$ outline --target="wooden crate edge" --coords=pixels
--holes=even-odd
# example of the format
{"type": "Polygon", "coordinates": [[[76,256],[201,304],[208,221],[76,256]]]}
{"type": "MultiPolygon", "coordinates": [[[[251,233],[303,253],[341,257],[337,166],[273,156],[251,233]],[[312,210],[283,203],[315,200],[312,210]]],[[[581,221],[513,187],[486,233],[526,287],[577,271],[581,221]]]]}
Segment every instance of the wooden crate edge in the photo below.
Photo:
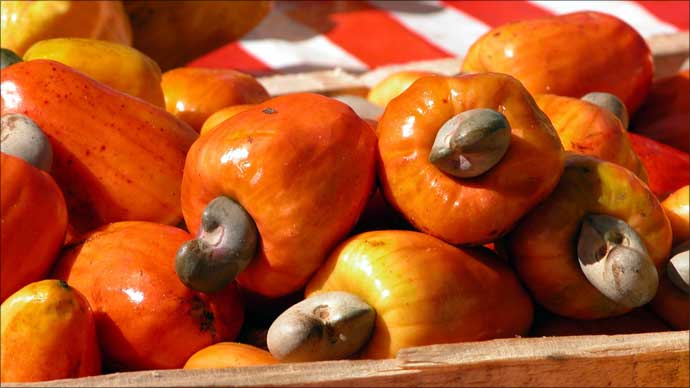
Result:
{"type": "Polygon", "coordinates": [[[347,360],[311,363],[285,364],[227,369],[141,371],[29,384],[2,384],[8,387],[170,387],[242,386],[247,387],[271,386],[280,387],[303,386],[542,386],[688,386],[688,360],[690,331],[666,332],[609,336],[599,335],[593,336],[525,338],[516,338],[466,343],[427,346],[402,350],[396,359],[384,360],[347,360]]]}

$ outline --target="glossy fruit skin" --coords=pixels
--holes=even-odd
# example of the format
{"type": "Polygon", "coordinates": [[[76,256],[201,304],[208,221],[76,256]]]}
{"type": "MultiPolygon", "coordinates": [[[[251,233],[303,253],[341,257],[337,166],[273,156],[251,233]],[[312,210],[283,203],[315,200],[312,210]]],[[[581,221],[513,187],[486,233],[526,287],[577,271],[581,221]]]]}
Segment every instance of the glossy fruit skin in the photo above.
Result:
{"type": "Polygon", "coordinates": [[[687,293],[683,292],[670,281],[665,270],[660,275],[659,288],[655,297],[650,303],[651,309],[662,319],[672,327],[677,330],[688,330],[690,325],[690,301],[687,293]]]}
{"type": "Polygon", "coordinates": [[[639,308],[620,316],[595,320],[578,320],[566,318],[555,315],[550,315],[542,321],[534,325],[531,335],[535,337],[548,336],[598,335],[613,335],[669,331],[669,327],[651,312],[644,308],[639,308]]]}
{"type": "Polygon", "coordinates": [[[126,45],[94,39],[72,38],[57,38],[38,42],[31,46],[24,55],[24,60],[45,59],[53,60],[69,66],[100,82],[125,93],[142,99],[162,108],[165,106],[161,84],[161,70],[153,60],[137,50],[126,45]]]}
{"type": "Polygon", "coordinates": [[[49,279],[28,284],[2,303],[1,310],[2,319],[0,333],[0,381],[5,382],[22,382],[41,381],[97,375],[101,373],[101,362],[96,333],[93,313],[86,299],[80,292],[61,280],[49,279]]]}
{"type": "Polygon", "coordinates": [[[268,351],[249,345],[243,343],[229,342],[222,342],[210,346],[200,350],[190,357],[184,366],[184,369],[234,368],[239,367],[261,365],[270,365],[280,362],[272,356],[268,351]]]}
{"type": "Polygon", "coordinates": [[[633,118],[631,125],[633,131],[687,153],[690,147],[690,70],[686,69],[674,75],[655,80],[641,108],[633,118]]]}
{"type": "Polygon", "coordinates": [[[648,184],[653,193],[662,200],[675,191],[688,184],[688,172],[690,169],[690,156],[688,153],[679,151],[674,148],[637,134],[628,132],[628,136],[634,150],[643,164],[648,174],[648,184]]]}
{"type": "Polygon", "coordinates": [[[520,277],[536,300],[548,310],[561,316],[578,319],[597,319],[621,315],[631,310],[608,299],[589,283],[579,266],[575,247],[579,232],[582,217],[588,214],[601,214],[618,218],[626,222],[639,234],[659,272],[664,268],[671,246],[671,227],[659,202],[644,183],[627,169],[614,164],[583,155],[569,154],[563,176],[553,193],[523,219],[508,237],[509,256],[520,277]]]}
{"type": "Polygon", "coordinates": [[[188,233],[175,227],[145,222],[120,222],[107,225],[84,236],[83,242],[64,251],[55,268],[53,276],[65,280],[83,292],[96,314],[96,324],[104,359],[115,370],[163,369],[181,368],[193,353],[214,343],[234,339],[242,325],[244,314],[236,285],[231,285],[219,293],[207,294],[191,291],[180,282],[174,270],[175,253],[182,243],[192,238],[188,233]]]}
{"type": "Polygon", "coordinates": [[[0,152],[0,203],[2,226],[0,237],[0,260],[1,264],[0,301],[3,301],[12,294],[28,284],[42,279],[50,270],[61,248],[67,225],[67,210],[63,194],[51,176],[16,157],[0,152]]]}
{"type": "Polygon", "coordinates": [[[27,115],[41,127],[50,140],[54,154],[52,175],[64,193],[69,212],[69,219],[76,232],[85,232],[106,223],[124,220],[140,220],[172,224],[178,223],[182,215],[179,203],[182,173],[186,152],[198,135],[191,128],[160,108],[112,89],[60,63],[47,60],[35,60],[16,64],[2,70],[2,115],[9,113],[21,113],[27,115]]]}
{"type": "Polygon", "coordinates": [[[550,193],[557,183],[563,168],[563,155],[561,143],[549,120],[538,108],[533,99],[517,80],[507,75],[491,73],[452,77],[426,77],[418,80],[408,89],[389,103],[379,124],[379,179],[386,198],[390,204],[401,212],[416,228],[453,244],[480,244],[492,241],[509,231],[522,216],[550,193]],[[481,176],[469,179],[455,178],[445,174],[428,160],[432,145],[439,129],[447,120],[459,113],[476,108],[490,108],[504,113],[512,128],[510,144],[507,152],[496,166],[481,176]]]}
{"type": "Polygon", "coordinates": [[[687,185],[670,194],[662,203],[665,212],[671,224],[673,236],[673,247],[690,239],[690,186],[687,185]]]}
{"type": "Polygon", "coordinates": [[[123,3],[131,21],[134,38],[133,46],[150,56],[165,70],[184,65],[189,61],[241,37],[257,25],[269,12],[272,6],[272,1],[197,1],[127,0],[123,3]]]}
{"type": "Polygon", "coordinates": [[[531,325],[533,314],[532,302],[509,267],[484,248],[457,248],[426,234],[409,231],[374,231],[357,235],[342,243],[316,273],[305,289],[306,298],[318,292],[343,291],[357,295],[376,310],[376,321],[372,338],[359,354],[360,358],[368,359],[393,358],[401,348],[423,345],[484,340],[525,334],[531,325]]]}
{"type": "Polygon", "coordinates": [[[270,98],[268,93],[258,81],[250,75],[229,69],[212,69],[187,67],[174,69],[163,73],[161,85],[163,89],[167,111],[189,124],[195,130],[199,132],[205,120],[214,113],[228,106],[244,104],[257,104],[270,98]]]}
{"type": "Polygon", "coordinates": [[[616,95],[624,102],[629,113],[633,114],[642,102],[652,83],[653,65],[651,50],[638,32],[617,17],[602,13],[585,11],[506,24],[488,31],[471,46],[462,65],[462,72],[482,72],[489,71],[509,74],[519,79],[532,94],[546,93],[579,98],[590,92],[607,92],[616,95]]]}
{"type": "Polygon", "coordinates": [[[42,40],[63,37],[79,37],[110,41],[126,45],[130,45],[132,41],[132,35],[130,23],[124,11],[121,1],[6,1],[1,1],[2,20],[0,34],[0,46],[10,49],[21,56],[34,43],[42,40]]]}
{"type": "Polygon", "coordinates": [[[623,166],[633,172],[642,180],[647,182],[648,178],[642,163],[634,151],[625,130],[617,117],[609,111],[596,105],[580,99],[546,94],[539,94],[534,96],[539,107],[549,118],[557,132],[565,150],[591,156],[623,166]]]}
{"type": "Polygon", "coordinates": [[[379,106],[384,107],[394,98],[399,95],[418,79],[427,76],[440,75],[437,73],[426,71],[419,71],[409,70],[396,72],[388,76],[379,82],[370,89],[366,98],[371,102],[379,106]]]}
{"type": "Polygon", "coordinates": [[[353,227],[373,190],[375,174],[375,154],[376,138],[371,128],[346,105],[328,97],[305,93],[277,97],[233,117],[198,139],[188,153],[182,185],[182,207],[186,224],[192,234],[198,230],[202,211],[210,201],[220,195],[228,196],[238,202],[252,217],[258,228],[260,239],[257,255],[237,279],[241,286],[264,296],[275,297],[297,291],[320,265],[330,251],[353,227]]]}
{"type": "Polygon", "coordinates": [[[200,130],[200,134],[202,135],[207,132],[214,128],[224,121],[240,113],[253,107],[256,104],[241,104],[239,105],[232,105],[221,109],[215,112],[208,117],[204,122],[200,130]]]}

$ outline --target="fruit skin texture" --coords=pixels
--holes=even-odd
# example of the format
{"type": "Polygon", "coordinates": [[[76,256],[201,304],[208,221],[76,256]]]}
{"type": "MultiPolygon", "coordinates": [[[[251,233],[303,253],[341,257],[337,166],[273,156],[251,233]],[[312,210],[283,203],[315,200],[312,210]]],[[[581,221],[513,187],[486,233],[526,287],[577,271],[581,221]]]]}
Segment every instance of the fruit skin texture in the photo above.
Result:
{"type": "Polygon", "coordinates": [[[42,279],[50,270],[61,248],[67,225],[67,208],[61,191],[51,176],[19,158],[0,152],[0,203],[2,223],[2,232],[0,236],[0,260],[1,264],[0,301],[4,301],[13,293],[28,284],[42,279]]]}
{"type": "Polygon", "coordinates": [[[198,139],[188,153],[182,185],[182,206],[186,224],[193,234],[198,230],[202,211],[210,201],[222,194],[235,200],[251,215],[259,231],[260,239],[257,255],[237,279],[241,286],[264,296],[275,297],[297,291],[320,265],[330,251],[353,227],[373,190],[375,174],[375,152],[376,138],[371,128],[346,105],[328,97],[305,93],[277,97],[233,117],[198,139]]]}
{"type": "Polygon", "coordinates": [[[54,154],[52,175],[63,191],[68,207],[70,223],[79,234],[107,223],[124,220],[140,220],[172,224],[178,223],[182,215],[179,203],[182,173],[186,152],[198,135],[191,128],[160,108],[112,89],[60,63],[47,60],[35,60],[16,64],[2,70],[2,94],[1,107],[2,115],[9,113],[21,113],[27,115],[41,127],[51,142],[54,154]]]}
{"type": "Polygon", "coordinates": [[[1,382],[21,382],[42,381],[98,375],[101,371],[101,362],[92,310],[84,296],[65,282],[53,279],[49,279],[29,284],[3,302],[1,307],[0,352],[1,382]]]}
{"type": "Polygon", "coordinates": [[[647,182],[648,178],[642,163],[634,151],[620,120],[613,113],[594,104],[576,98],[559,96],[547,94],[539,94],[534,96],[539,107],[549,118],[560,138],[565,150],[591,156],[623,166],[633,172],[642,180],[647,182]]]}
{"type": "Polygon", "coordinates": [[[186,122],[195,130],[199,132],[205,120],[214,113],[227,106],[245,104],[257,104],[270,98],[268,93],[258,81],[250,75],[229,69],[190,68],[177,68],[163,73],[161,85],[163,89],[167,111],[186,122]]]}
{"type": "Polygon", "coordinates": [[[242,104],[238,105],[234,105],[223,108],[215,112],[206,119],[203,124],[200,130],[201,135],[211,130],[217,126],[224,121],[240,113],[253,107],[256,104],[242,104]]]}
{"type": "Polygon", "coordinates": [[[631,125],[633,131],[662,143],[666,144],[687,153],[690,147],[690,70],[686,69],[677,74],[654,81],[648,95],[640,109],[633,118],[631,125]]]}
{"type": "Polygon", "coordinates": [[[563,168],[563,155],[561,143],[548,118],[540,111],[532,98],[516,79],[502,74],[486,73],[453,77],[427,77],[420,79],[398,97],[389,103],[379,124],[379,177],[386,199],[408,219],[416,228],[453,244],[479,244],[492,241],[509,231],[522,216],[550,193],[557,183],[563,168]],[[428,160],[432,145],[439,129],[449,119],[459,113],[475,108],[488,108],[500,111],[506,116],[513,130],[508,150],[499,163],[483,175],[469,179],[458,179],[445,174],[428,160]]]}
{"type": "Polygon", "coordinates": [[[688,153],[679,151],[674,148],[637,134],[628,132],[628,136],[634,150],[643,164],[648,174],[648,181],[649,187],[656,196],[662,200],[675,191],[688,184],[688,172],[690,169],[690,156],[688,153]]]}
{"type": "Polygon", "coordinates": [[[243,343],[227,342],[222,342],[210,346],[200,350],[190,357],[184,366],[184,369],[234,368],[239,367],[261,365],[270,365],[280,362],[272,356],[268,351],[249,345],[243,343]]]}
{"type": "Polygon", "coordinates": [[[690,239],[690,186],[686,185],[668,196],[662,203],[665,212],[671,224],[673,235],[673,241],[672,245],[675,246],[690,239]]]}
{"type": "Polygon", "coordinates": [[[384,107],[394,98],[399,95],[418,79],[427,76],[440,75],[434,72],[409,70],[396,72],[385,78],[371,88],[368,93],[366,99],[379,106],[384,107]]]}
{"type": "Polygon", "coordinates": [[[471,46],[462,65],[462,72],[482,72],[489,71],[509,74],[519,79],[532,94],[547,93],[578,98],[590,92],[606,92],[616,95],[624,102],[629,113],[634,114],[651,86],[653,74],[653,64],[651,50],[638,32],[618,18],[602,13],[585,11],[506,24],[488,31],[471,46]]]}
{"type": "Polygon", "coordinates": [[[359,354],[359,358],[393,358],[401,348],[434,344],[484,340],[526,334],[532,322],[533,308],[531,300],[519,283],[514,273],[491,252],[482,248],[457,248],[426,234],[409,231],[375,231],[357,235],[342,243],[332,254],[307,285],[305,297],[321,292],[342,291],[357,295],[376,310],[376,322],[372,338],[359,354]]]}
{"type": "Polygon", "coordinates": [[[272,1],[188,1],[133,0],[124,2],[125,9],[130,19],[134,37],[133,46],[150,56],[159,64],[164,71],[176,67],[181,66],[203,54],[230,42],[238,39],[255,27],[269,12],[272,6],[272,1]]]}
{"type": "Polygon", "coordinates": [[[10,49],[21,56],[34,43],[42,40],[63,37],[79,37],[110,41],[126,45],[130,45],[132,41],[132,35],[130,23],[124,11],[121,1],[7,1],[3,0],[0,4],[2,19],[0,34],[0,46],[10,49]]]}
{"type": "Polygon", "coordinates": [[[45,59],[53,60],[69,66],[106,85],[130,95],[140,98],[160,107],[165,108],[163,93],[161,86],[161,70],[153,60],[137,50],[128,46],[116,43],[93,39],[73,38],[57,38],[38,42],[31,46],[24,55],[24,60],[45,59]]]}
{"type": "Polygon", "coordinates": [[[659,202],[643,182],[627,169],[614,164],[583,155],[569,154],[563,176],[553,193],[523,219],[508,237],[509,255],[519,275],[537,301],[549,311],[566,317],[578,319],[599,319],[623,314],[631,310],[612,301],[598,291],[586,278],[579,265],[575,248],[582,218],[587,214],[602,214],[618,218],[626,222],[639,234],[658,272],[664,271],[671,245],[671,227],[659,202]]]}
{"type": "Polygon", "coordinates": [[[234,284],[217,293],[205,294],[190,290],[179,281],[174,270],[174,259],[178,246],[193,237],[181,229],[170,226],[144,222],[121,222],[107,225],[84,236],[83,242],[64,251],[54,269],[54,277],[65,280],[82,291],[94,310],[100,345],[106,362],[117,370],[162,369],[181,368],[193,353],[214,343],[235,338],[243,322],[244,314],[238,291],[234,284]]]}

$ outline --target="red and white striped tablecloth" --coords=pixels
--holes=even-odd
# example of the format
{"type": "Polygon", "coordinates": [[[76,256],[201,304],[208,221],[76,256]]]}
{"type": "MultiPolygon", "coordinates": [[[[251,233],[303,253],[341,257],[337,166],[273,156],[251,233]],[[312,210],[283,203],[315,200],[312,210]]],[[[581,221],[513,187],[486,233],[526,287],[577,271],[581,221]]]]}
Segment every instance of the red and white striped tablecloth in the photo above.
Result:
{"type": "Polygon", "coordinates": [[[272,11],[255,29],[238,42],[230,43],[191,62],[189,66],[231,68],[257,75],[272,73],[287,73],[339,68],[354,72],[364,71],[384,65],[461,56],[480,35],[492,28],[508,22],[585,10],[601,11],[617,16],[639,31],[645,37],[688,30],[689,1],[276,1],[272,11]]]}

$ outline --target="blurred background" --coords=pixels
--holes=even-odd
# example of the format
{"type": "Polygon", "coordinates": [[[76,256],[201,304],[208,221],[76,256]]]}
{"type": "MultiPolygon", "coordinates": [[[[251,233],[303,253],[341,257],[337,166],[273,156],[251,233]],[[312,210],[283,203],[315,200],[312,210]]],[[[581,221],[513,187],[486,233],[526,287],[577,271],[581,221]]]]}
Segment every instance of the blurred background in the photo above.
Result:
{"type": "Polygon", "coordinates": [[[224,45],[190,62],[189,66],[225,68],[232,68],[256,75],[272,73],[291,73],[339,67],[354,73],[363,72],[383,65],[462,56],[474,40],[493,27],[514,21],[585,10],[593,10],[612,14],[626,21],[645,37],[688,30],[690,8],[688,1],[274,1],[267,14],[256,27],[238,41],[224,45]]]}

